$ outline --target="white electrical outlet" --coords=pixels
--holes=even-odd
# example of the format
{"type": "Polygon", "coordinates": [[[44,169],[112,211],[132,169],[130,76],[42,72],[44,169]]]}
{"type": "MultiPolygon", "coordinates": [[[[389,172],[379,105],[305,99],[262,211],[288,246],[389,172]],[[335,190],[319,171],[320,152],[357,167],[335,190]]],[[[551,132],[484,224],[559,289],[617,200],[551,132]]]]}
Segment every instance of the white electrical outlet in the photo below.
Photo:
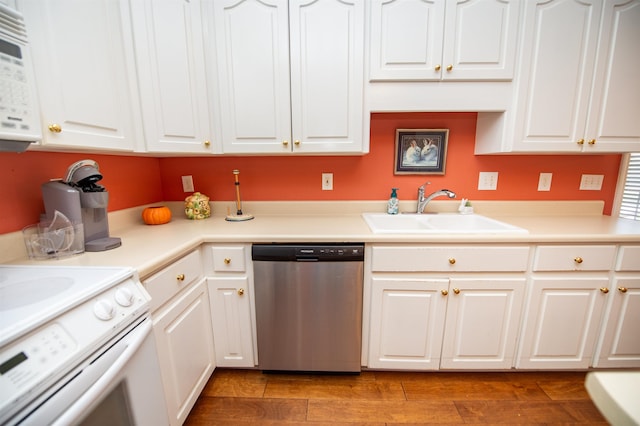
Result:
{"type": "Polygon", "coordinates": [[[478,190],[496,190],[498,182],[498,172],[479,172],[478,190]]]}
{"type": "Polygon", "coordinates": [[[193,179],[191,175],[187,175],[189,176],[182,176],[182,181],[183,191],[186,192],[193,192],[194,188],[193,179]]]}
{"type": "Polygon", "coordinates": [[[333,173],[322,173],[322,190],[333,190],[333,173]]]}
{"type": "Polygon", "coordinates": [[[552,179],[552,173],[540,173],[539,178],[538,187],[538,191],[550,191],[552,179]]]}
{"type": "Polygon", "coordinates": [[[599,175],[583,174],[581,177],[580,190],[601,190],[603,182],[604,175],[599,175]]]}

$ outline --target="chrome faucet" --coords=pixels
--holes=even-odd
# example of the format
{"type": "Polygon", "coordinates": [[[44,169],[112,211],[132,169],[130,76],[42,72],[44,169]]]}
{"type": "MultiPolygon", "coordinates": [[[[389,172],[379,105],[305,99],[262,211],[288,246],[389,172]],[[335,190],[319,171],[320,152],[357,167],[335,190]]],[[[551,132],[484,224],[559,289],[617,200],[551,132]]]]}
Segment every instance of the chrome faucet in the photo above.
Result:
{"type": "Polygon", "coordinates": [[[431,194],[425,197],[425,187],[431,183],[427,182],[418,188],[418,194],[417,209],[416,214],[422,214],[428,203],[433,199],[440,196],[446,196],[449,198],[455,198],[457,194],[447,189],[442,189],[431,194]]]}

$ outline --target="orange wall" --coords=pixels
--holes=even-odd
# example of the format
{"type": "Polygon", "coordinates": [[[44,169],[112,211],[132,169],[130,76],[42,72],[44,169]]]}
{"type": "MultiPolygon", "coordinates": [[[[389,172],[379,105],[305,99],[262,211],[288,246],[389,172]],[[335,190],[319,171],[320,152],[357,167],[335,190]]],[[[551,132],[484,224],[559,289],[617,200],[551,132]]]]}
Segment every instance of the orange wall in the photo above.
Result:
{"type": "Polygon", "coordinates": [[[158,158],[88,154],[49,153],[44,152],[0,153],[0,233],[13,232],[38,221],[43,208],[40,185],[50,179],[62,177],[71,163],[88,157],[98,162],[104,178],[101,182],[110,192],[110,211],[151,203],[182,200],[188,195],[182,191],[181,175],[192,175],[196,189],[216,200],[235,200],[232,169],[240,169],[242,199],[246,201],[270,200],[386,200],[392,187],[399,187],[399,199],[415,201],[417,188],[428,179],[433,190],[445,187],[457,192],[459,196],[475,200],[605,200],[605,213],[611,212],[621,155],[477,156],[473,155],[476,113],[408,113],[403,114],[373,114],[371,126],[371,147],[369,155],[337,157],[262,156],[244,157],[192,157],[158,158]],[[450,132],[445,175],[393,175],[395,128],[448,128],[450,132]],[[477,183],[479,171],[499,171],[498,191],[477,191],[477,183]],[[602,191],[578,191],[580,177],[583,173],[605,175],[602,191]],[[553,172],[551,192],[537,192],[537,184],[539,172],[553,172]],[[321,176],[322,172],[332,172],[334,176],[334,191],[321,191],[321,176]]]}
{"type": "Polygon", "coordinates": [[[78,160],[91,159],[97,161],[104,179],[99,182],[109,191],[109,210],[113,211],[163,200],[158,159],[138,157],[88,154],[37,152],[28,151],[23,153],[0,153],[0,178],[2,182],[0,186],[0,234],[21,230],[24,226],[39,222],[39,215],[44,212],[40,185],[51,179],[64,177],[69,166],[78,160]]]}
{"type": "Polygon", "coordinates": [[[401,200],[414,200],[417,196],[417,188],[427,180],[431,182],[430,189],[450,188],[461,197],[478,200],[606,200],[605,212],[610,212],[614,195],[621,155],[536,155],[474,156],[476,113],[377,113],[372,116],[370,153],[364,156],[328,157],[302,157],[296,156],[260,157],[168,158],[160,159],[165,199],[179,200],[188,195],[181,190],[181,175],[193,175],[195,189],[208,195],[213,200],[235,200],[233,169],[240,169],[241,194],[243,200],[383,200],[389,196],[391,187],[399,187],[398,195],[401,200]],[[393,175],[396,128],[449,128],[449,139],[445,175],[393,175]],[[605,175],[602,191],[578,191],[582,173],[605,175]],[[477,191],[479,171],[499,172],[497,191],[477,191]],[[537,192],[539,172],[553,172],[551,192],[537,192]],[[334,176],[334,191],[321,191],[321,176],[322,172],[332,172],[334,176]]]}

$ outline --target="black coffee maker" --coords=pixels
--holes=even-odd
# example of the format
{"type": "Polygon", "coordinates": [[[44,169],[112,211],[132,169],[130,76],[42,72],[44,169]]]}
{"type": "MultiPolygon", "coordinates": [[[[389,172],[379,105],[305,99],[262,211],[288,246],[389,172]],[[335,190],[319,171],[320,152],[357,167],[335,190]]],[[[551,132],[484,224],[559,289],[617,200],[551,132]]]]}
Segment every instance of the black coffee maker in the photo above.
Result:
{"type": "Polygon", "coordinates": [[[44,202],[46,218],[52,219],[56,210],[62,213],[74,224],[82,223],[84,229],[85,251],[92,252],[104,251],[119,247],[122,239],[109,236],[108,215],[107,209],[108,201],[108,193],[104,187],[97,184],[103,177],[100,173],[98,163],[92,160],[81,160],[70,166],[64,179],[51,181],[43,184],[41,188],[44,202]]]}

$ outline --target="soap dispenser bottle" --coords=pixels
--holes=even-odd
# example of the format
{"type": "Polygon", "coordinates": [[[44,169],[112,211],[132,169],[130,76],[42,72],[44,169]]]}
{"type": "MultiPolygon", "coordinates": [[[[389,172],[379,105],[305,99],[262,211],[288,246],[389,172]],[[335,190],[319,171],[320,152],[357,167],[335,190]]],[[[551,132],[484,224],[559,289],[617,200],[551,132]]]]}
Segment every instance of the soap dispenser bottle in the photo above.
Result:
{"type": "Polygon", "coordinates": [[[397,189],[399,188],[392,188],[392,190],[387,206],[387,213],[390,214],[398,214],[399,210],[399,201],[397,197],[397,189]]]}

